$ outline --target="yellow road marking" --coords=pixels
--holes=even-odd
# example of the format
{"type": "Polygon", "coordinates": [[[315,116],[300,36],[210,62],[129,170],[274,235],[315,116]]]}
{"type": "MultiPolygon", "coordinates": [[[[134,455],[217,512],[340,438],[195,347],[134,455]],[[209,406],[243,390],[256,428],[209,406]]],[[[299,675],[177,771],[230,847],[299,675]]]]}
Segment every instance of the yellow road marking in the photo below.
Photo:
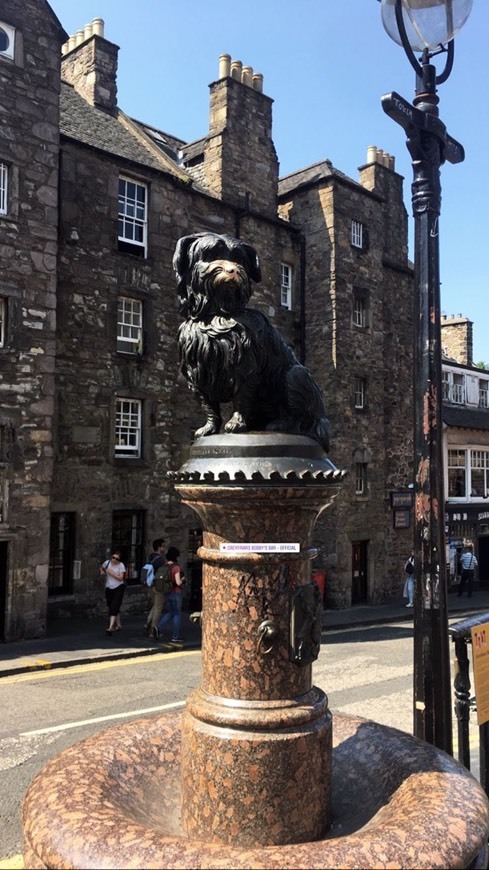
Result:
{"type": "Polygon", "coordinates": [[[0,860],[0,870],[23,870],[24,866],[23,855],[19,854],[9,858],[0,860]]]}
{"type": "Polygon", "coordinates": [[[53,663],[49,669],[15,675],[0,677],[0,688],[5,684],[10,684],[62,676],[69,676],[79,674],[91,670],[95,671],[138,664],[144,664],[177,658],[196,655],[200,655],[200,650],[189,650],[187,651],[159,653],[149,656],[137,656],[130,658],[111,660],[105,660],[66,667],[60,667],[53,663]]]}

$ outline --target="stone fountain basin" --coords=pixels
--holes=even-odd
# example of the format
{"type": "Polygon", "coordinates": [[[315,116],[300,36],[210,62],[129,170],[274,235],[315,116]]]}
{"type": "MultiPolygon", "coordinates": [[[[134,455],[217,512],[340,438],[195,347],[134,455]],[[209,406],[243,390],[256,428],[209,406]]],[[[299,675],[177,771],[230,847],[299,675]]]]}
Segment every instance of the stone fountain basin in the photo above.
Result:
{"type": "MultiPolygon", "coordinates": [[[[71,747],[48,764],[33,781],[24,800],[25,867],[34,868],[187,868],[456,868],[486,866],[486,842],[489,825],[489,803],[481,787],[468,771],[449,756],[403,732],[356,717],[333,716],[333,826],[323,840],[293,845],[241,848],[188,839],[180,826],[180,738],[181,714],[165,714],[113,727],[71,747]]],[[[308,812],[308,793],[304,793],[299,806],[291,807],[291,826],[296,813],[308,812]]]]}

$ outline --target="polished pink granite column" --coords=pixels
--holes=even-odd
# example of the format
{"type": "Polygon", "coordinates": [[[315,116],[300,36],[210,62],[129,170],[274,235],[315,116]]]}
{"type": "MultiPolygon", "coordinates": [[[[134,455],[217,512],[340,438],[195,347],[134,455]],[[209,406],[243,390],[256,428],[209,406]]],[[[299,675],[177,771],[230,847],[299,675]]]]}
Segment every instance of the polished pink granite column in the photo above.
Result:
{"type": "MultiPolygon", "coordinates": [[[[221,479],[207,486],[204,479],[197,485],[177,484],[182,500],[198,513],[204,529],[204,546],[198,551],[203,561],[202,687],[190,695],[183,719],[182,744],[182,819],[187,835],[219,843],[248,846],[303,842],[321,838],[330,826],[332,724],[325,694],[312,686],[311,663],[299,665],[290,658],[290,612],[294,592],[310,583],[311,561],[317,553],[310,545],[313,526],[320,511],[332,500],[339,490],[338,476],[331,473],[307,486],[302,481],[256,476],[245,481],[221,479]],[[300,552],[287,554],[223,553],[219,547],[221,543],[300,543],[300,552]],[[273,625],[276,639],[260,641],[260,626],[267,620],[273,625]]],[[[262,467],[259,458],[254,467],[262,467]]]]}

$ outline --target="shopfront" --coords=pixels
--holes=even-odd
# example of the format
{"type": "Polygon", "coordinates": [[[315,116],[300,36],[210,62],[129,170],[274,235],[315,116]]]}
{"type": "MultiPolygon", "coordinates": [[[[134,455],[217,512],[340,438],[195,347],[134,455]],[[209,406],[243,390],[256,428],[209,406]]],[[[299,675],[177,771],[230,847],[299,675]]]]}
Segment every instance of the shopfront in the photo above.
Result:
{"type": "Polygon", "coordinates": [[[447,550],[446,558],[450,585],[458,583],[460,578],[460,560],[464,546],[471,543],[479,564],[477,575],[481,587],[489,587],[489,506],[486,501],[481,504],[462,505],[458,504],[446,504],[445,527],[447,550]]]}

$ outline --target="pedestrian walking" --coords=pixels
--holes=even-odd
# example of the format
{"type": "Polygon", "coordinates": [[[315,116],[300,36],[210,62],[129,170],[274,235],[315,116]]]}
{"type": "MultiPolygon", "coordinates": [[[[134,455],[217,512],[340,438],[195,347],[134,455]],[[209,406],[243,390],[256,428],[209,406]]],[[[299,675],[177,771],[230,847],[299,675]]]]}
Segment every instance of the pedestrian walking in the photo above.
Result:
{"type": "Polygon", "coordinates": [[[181,569],[178,563],[178,559],[180,554],[178,548],[170,546],[166,554],[166,562],[170,569],[171,591],[167,596],[166,604],[168,609],[158,624],[156,635],[159,636],[165,625],[171,621],[173,630],[172,642],[181,642],[181,638],[179,638],[182,605],[183,599],[183,578],[181,569]]]}
{"type": "Polygon", "coordinates": [[[145,630],[147,635],[156,635],[157,627],[163,611],[164,601],[164,588],[163,579],[157,576],[160,569],[165,565],[164,538],[157,538],[152,542],[153,550],[147,561],[152,564],[155,578],[153,585],[149,587],[149,591],[151,598],[151,608],[147,616],[145,630]]]}
{"type": "Polygon", "coordinates": [[[458,592],[458,597],[461,597],[466,583],[468,584],[468,598],[472,597],[475,574],[475,569],[478,565],[478,561],[473,553],[472,545],[466,545],[461,558],[461,577],[458,592]]]}
{"type": "Polygon", "coordinates": [[[405,581],[403,593],[403,597],[408,599],[407,607],[414,607],[414,549],[412,549],[411,554],[405,564],[404,571],[405,569],[405,581]]]}
{"type": "Polygon", "coordinates": [[[111,558],[103,563],[100,568],[100,572],[101,576],[105,577],[105,592],[106,600],[109,611],[109,625],[105,633],[110,637],[115,631],[120,631],[122,627],[120,616],[120,611],[125,589],[126,569],[124,564],[121,559],[120,551],[114,550],[111,558]]]}

